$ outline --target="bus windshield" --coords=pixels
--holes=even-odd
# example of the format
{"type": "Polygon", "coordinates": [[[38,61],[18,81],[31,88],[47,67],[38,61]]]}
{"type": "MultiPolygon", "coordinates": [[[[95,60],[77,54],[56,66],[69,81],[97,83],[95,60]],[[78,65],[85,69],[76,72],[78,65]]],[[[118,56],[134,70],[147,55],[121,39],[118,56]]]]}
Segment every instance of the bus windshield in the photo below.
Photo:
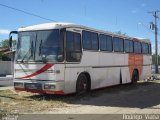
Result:
{"type": "Polygon", "coordinates": [[[18,36],[19,36],[18,40],[17,49],[17,55],[16,60],[24,62],[22,61],[28,62],[26,61],[31,61],[44,62],[42,61],[49,62],[59,62],[63,61],[63,39],[61,39],[59,30],[57,29],[55,30],[45,30],[41,31],[27,32],[20,32],[18,36]]]}

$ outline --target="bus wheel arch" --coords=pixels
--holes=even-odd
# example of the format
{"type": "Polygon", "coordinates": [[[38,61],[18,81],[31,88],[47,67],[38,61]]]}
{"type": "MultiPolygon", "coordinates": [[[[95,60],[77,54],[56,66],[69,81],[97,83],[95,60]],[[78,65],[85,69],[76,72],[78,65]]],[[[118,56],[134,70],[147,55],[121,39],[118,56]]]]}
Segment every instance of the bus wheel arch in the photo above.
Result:
{"type": "Polygon", "coordinates": [[[132,73],[132,77],[131,82],[133,83],[137,83],[138,80],[139,82],[139,73],[138,69],[134,69],[132,73]]]}
{"type": "Polygon", "coordinates": [[[83,73],[80,73],[77,79],[76,86],[76,93],[78,94],[82,94],[89,91],[91,87],[91,81],[89,73],[85,72],[81,72],[83,73]]]}

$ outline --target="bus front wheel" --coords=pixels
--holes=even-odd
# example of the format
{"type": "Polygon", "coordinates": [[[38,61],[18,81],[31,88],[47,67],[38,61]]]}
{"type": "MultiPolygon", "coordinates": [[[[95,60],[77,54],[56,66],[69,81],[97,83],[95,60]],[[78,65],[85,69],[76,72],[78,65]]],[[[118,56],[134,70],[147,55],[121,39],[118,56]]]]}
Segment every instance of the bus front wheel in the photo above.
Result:
{"type": "Polygon", "coordinates": [[[84,74],[80,74],[77,80],[76,89],[76,93],[79,94],[83,94],[87,92],[88,88],[88,82],[87,78],[84,74]]]}

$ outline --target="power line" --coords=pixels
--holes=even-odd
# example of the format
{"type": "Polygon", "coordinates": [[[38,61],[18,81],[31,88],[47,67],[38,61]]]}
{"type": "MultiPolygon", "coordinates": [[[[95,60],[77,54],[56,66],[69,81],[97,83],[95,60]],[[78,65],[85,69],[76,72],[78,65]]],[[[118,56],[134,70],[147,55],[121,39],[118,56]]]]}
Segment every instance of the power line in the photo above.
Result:
{"type": "MultiPolygon", "coordinates": [[[[140,22],[141,23],[136,24],[139,25],[141,25],[148,30],[148,32],[155,34],[155,32],[149,28],[150,27],[146,25],[140,22]]],[[[157,34],[160,38],[160,33],[158,33],[157,34]]],[[[140,29],[138,27],[137,25],[137,29],[140,29]]],[[[159,30],[156,31],[160,32],[159,30]]]]}
{"type": "Polygon", "coordinates": [[[154,10],[156,11],[152,11],[148,12],[148,13],[153,15],[156,19],[160,19],[160,17],[156,14],[160,12],[159,10],[154,10]]]}
{"type": "Polygon", "coordinates": [[[56,21],[51,19],[40,16],[33,13],[32,13],[22,10],[16,8],[6,5],[0,3],[0,6],[2,6],[13,10],[27,14],[35,17],[43,19],[49,21],[51,21],[54,22],[52,21],[56,22],[56,21]]]}

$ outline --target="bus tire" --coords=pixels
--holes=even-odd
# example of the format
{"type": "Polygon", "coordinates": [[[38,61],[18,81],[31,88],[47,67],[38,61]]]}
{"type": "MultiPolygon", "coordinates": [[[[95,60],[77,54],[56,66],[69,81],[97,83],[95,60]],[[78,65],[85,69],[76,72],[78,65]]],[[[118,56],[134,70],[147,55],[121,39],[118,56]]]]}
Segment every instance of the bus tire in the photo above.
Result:
{"type": "Polygon", "coordinates": [[[132,82],[133,84],[138,82],[136,81],[139,81],[139,75],[138,70],[134,70],[132,76],[132,82]]]}
{"type": "Polygon", "coordinates": [[[86,76],[84,75],[86,74],[80,74],[77,80],[76,87],[76,93],[79,94],[83,94],[87,92],[88,90],[88,81],[86,76]]]}

